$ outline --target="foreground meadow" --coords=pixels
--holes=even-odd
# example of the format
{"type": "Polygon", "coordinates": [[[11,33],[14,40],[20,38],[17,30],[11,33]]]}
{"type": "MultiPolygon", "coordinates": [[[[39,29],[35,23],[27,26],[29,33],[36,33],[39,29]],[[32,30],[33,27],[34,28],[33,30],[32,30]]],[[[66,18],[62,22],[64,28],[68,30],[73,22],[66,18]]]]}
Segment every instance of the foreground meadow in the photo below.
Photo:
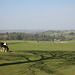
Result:
{"type": "Polygon", "coordinates": [[[70,41],[60,42],[60,43],[58,42],[54,44],[52,42],[46,41],[42,41],[38,43],[35,41],[9,41],[11,42],[7,41],[9,48],[10,48],[10,52],[6,53],[8,52],[3,53],[5,52],[0,52],[0,75],[75,75],[75,43],[74,41],[70,41]]]}

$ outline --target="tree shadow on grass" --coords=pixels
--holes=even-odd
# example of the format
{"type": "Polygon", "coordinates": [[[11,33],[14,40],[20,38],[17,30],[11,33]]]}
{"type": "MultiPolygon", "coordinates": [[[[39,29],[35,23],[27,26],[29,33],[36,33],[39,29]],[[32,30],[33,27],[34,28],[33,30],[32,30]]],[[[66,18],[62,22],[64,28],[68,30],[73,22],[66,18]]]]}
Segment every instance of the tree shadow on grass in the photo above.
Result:
{"type": "Polygon", "coordinates": [[[4,63],[0,64],[0,66],[5,66],[18,64],[28,63],[40,61],[44,60],[51,59],[51,57],[44,58],[40,57],[42,58],[38,60],[29,60],[31,59],[27,58],[26,57],[27,61],[23,61],[19,62],[21,61],[17,62],[7,63],[4,63]]]}
{"type": "MultiPolygon", "coordinates": [[[[0,66],[8,66],[9,65],[23,64],[23,63],[32,63],[32,62],[43,61],[43,60],[48,60],[48,59],[65,59],[66,61],[72,61],[73,60],[73,64],[75,62],[74,56],[75,56],[74,54],[75,54],[75,51],[21,51],[25,53],[31,53],[35,55],[37,55],[41,57],[38,59],[37,60],[35,59],[35,60],[31,60],[30,57],[25,57],[26,56],[20,55],[20,58],[22,56],[22,57],[25,57],[26,61],[18,61],[18,62],[12,62],[12,63],[2,63],[2,64],[0,64],[0,66]],[[49,56],[45,56],[45,55],[49,55],[49,56]],[[69,60],[70,59],[70,60],[69,60]]],[[[20,50],[19,52],[21,52],[20,50]]],[[[19,55],[18,55],[19,56],[19,55]]]]}

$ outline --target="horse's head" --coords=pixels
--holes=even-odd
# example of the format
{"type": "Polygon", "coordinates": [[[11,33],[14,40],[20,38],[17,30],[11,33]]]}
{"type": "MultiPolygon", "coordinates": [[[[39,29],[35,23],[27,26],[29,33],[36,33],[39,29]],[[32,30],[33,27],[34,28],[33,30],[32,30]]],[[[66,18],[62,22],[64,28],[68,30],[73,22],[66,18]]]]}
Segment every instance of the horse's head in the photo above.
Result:
{"type": "Polygon", "coordinates": [[[4,43],[2,42],[0,42],[0,47],[2,47],[4,43]]]}

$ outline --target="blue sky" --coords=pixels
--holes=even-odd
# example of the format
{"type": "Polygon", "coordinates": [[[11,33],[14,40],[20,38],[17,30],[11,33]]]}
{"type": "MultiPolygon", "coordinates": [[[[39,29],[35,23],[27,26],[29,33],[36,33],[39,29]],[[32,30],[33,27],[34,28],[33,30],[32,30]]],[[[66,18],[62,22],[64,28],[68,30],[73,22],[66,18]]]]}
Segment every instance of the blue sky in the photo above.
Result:
{"type": "Polygon", "coordinates": [[[12,30],[10,29],[15,29],[17,30],[19,29],[34,30],[32,29],[36,30],[40,29],[41,31],[41,29],[46,30],[68,30],[75,29],[75,0],[0,0],[0,30],[7,29],[12,30]]]}

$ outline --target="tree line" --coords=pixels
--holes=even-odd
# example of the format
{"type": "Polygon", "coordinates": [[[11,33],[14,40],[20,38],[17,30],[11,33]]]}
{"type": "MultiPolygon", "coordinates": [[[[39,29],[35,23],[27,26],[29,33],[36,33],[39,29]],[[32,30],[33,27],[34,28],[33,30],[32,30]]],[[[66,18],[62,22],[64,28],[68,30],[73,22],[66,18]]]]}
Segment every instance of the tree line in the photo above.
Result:
{"type": "Polygon", "coordinates": [[[22,33],[17,33],[15,32],[11,33],[5,32],[7,33],[0,33],[0,40],[26,40],[39,41],[49,41],[53,40],[51,41],[58,40],[66,40],[66,38],[62,35],[57,36],[53,35],[54,36],[50,35],[46,35],[41,33],[36,34],[38,33],[34,34],[22,33]]]}

